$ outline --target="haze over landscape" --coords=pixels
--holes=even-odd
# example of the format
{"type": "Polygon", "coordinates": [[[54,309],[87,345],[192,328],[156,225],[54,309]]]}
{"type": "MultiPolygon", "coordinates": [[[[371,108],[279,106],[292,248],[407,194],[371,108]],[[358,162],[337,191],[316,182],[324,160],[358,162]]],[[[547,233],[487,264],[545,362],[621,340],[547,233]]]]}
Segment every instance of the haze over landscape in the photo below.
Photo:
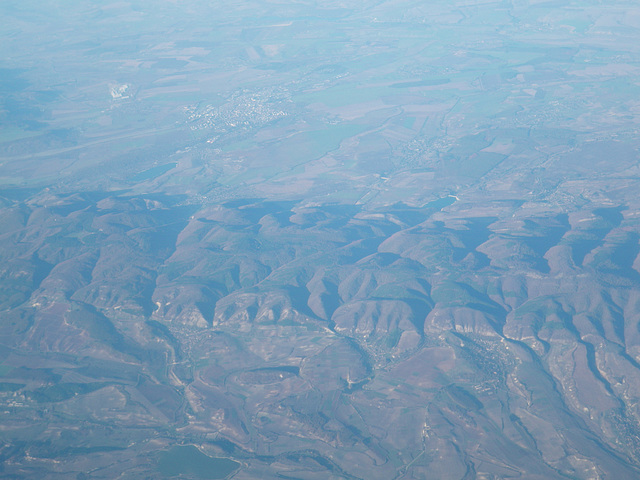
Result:
{"type": "Polygon", "coordinates": [[[130,0],[93,2],[41,0],[4,0],[0,6],[0,300],[0,478],[86,479],[640,479],[640,200],[639,196],[640,8],[632,1],[441,0],[279,1],[130,0]]]}

